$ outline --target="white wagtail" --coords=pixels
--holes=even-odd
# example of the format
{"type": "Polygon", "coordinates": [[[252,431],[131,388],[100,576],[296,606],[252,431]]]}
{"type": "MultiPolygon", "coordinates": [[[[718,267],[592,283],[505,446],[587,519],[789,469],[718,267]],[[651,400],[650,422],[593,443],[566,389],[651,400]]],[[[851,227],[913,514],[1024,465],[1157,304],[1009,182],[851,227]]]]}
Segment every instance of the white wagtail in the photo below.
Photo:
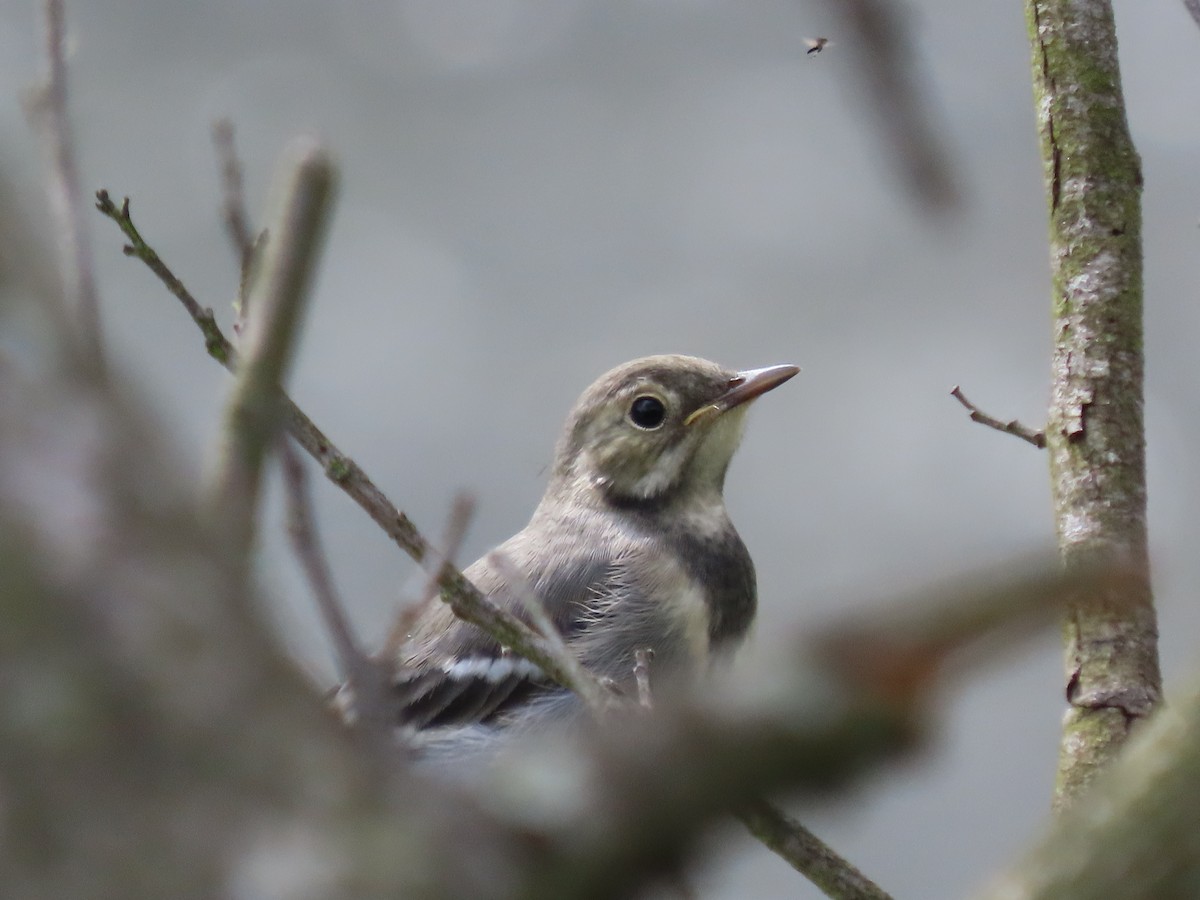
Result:
{"type": "MultiPolygon", "coordinates": [[[[735,647],[745,635],[756,609],[755,574],[751,558],[729,519],[722,494],[727,467],[739,443],[748,403],[798,373],[792,364],[735,372],[699,358],[666,354],[636,360],[613,369],[590,386],[572,409],[557,447],[548,486],[528,525],[497,549],[526,580],[518,589],[485,557],[464,570],[466,577],[494,602],[527,620],[525,595],[532,589],[584,667],[635,697],[635,654],[651,650],[655,673],[702,672],[713,655],[735,647]]],[[[508,652],[476,627],[459,620],[436,597],[418,616],[395,661],[395,681],[403,728],[413,744],[439,756],[470,751],[526,724],[567,719],[580,707],[572,694],[548,680],[535,665],[508,652]]]]}

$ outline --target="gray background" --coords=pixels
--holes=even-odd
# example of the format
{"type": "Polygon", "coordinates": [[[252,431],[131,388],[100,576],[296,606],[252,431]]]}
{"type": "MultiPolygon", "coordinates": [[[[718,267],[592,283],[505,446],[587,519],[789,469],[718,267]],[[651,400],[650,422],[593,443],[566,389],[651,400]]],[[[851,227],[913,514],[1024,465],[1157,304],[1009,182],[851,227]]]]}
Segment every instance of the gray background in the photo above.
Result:
{"type": "MultiPolygon", "coordinates": [[[[209,122],[226,114],[237,123],[253,207],[260,210],[278,149],[298,130],[323,135],[342,161],[342,193],[291,393],[429,533],[437,533],[454,490],[472,489],[480,502],[465,554],[468,560],[521,527],[535,503],[560,421],[580,390],[610,365],[651,352],[688,352],[742,367],[796,361],[804,373],[758,405],[726,489],[732,513],[758,564],[763,612],[749,654],[778,632],[1053,542],[1044,455],[972,424],[946,393],[955,382],[995,415],[1039,423],[1048,389],[1048,262],[1026,36],[1020,3],[911,2],[916,66],[955,162],[965,202],[959,217],[939,225],[923,217],[898,186],[858,92],[849,49],[821,5],[776,0],[444,0],[329,3],[310,0],[79,0],[71,4],[73,105],[86,185],[130,195],[142,230],[199,297],[227,319],[237,277],[219,225],[209,122]],[[806,58],[803,36],[824,34],[836,43],[806,58]]],[[[899,897],[958,897],[1015,854],[1046,818],[1062,704],[1057,644],[1053,635],[947,692],[934,749],[805,819],[899,897]]],[[[1118,4],[1122,62],[1132,128],[1144,161],[1151,534],[1168,680],[1194,671],[1197,616],[1188,586],[1199,583],[1195,408],[1197,215],[1196,142],[1200,110],[1200,36],[1179,3],[1118,4]]],[[[139,266],[121,257],[116,229],[93,217],[109,340],[132,386],[147,396],[199,480],[226,382],[174,300],[139,266]]],[[[399,596],[414,588],[412,568],[345,497],[322,485],[319,513],[340,584],[365,634],[380,635],[399,596]]],[[[31,0],[0,0],[0,149],[10,170],[32,185],[37,155],[19,109],[19,91],[40,68],[31,0]]],[[[271,506],[263,575],[283,637],[322,684],[332,671],[307,592],[282,544],[278,505],[271,506]]],[[[779,861],[730,828],[699,879],[704,897],[818,897],[779,861]]]]}

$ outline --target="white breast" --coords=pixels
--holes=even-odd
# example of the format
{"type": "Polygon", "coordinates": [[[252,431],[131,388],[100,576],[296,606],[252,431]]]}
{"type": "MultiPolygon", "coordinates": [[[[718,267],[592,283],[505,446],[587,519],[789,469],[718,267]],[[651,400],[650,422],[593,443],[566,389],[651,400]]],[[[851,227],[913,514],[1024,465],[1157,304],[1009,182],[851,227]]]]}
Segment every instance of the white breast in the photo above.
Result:
{"type": "Polygon", "coordinates": [[[694,665],[703,666],[707,663],[710,647],[709,631],[710,627],[710,615],[703,590],[690,577],[683,575],[685,584],[668,596],[666,603],[671,607],[670,618],[680,628],[688,658],[694,665]]]}

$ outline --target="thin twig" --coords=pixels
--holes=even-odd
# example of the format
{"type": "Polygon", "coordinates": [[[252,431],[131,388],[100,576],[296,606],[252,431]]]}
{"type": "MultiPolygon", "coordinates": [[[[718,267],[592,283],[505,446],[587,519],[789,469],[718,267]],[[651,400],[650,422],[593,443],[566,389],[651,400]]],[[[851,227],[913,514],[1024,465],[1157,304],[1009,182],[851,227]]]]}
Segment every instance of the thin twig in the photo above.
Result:
{"type": "Polygon", "coordinates": [[[460,492],[454,497],[439,547],[441,551],[432,550],[427,565],[427,574],[422,591],[415,602],[404,604],[398,612],[378,657],[389,662],[394,660],[419,616],[435,598],[439,590],[439,574],[442,566],[448,563],[452,565],[459,552],[467,527],[474,512],[474,497],[465,492],[460,492]]]}
{"type": "Polygon", "coordinates": [[[231,241],[239,257],[241,272],[245,275],[254,244],[246,210],[242,165],[236,152],[234,140],[234,126],[229,119],[222,118],[214,123],[212,129],[212,138],[219,168],[222,191],[222,218],[231,241]]]}
{"type": "Polygon", "coordinates": [[[288,514],[288,532],[297,556],[313,588],[317,604],[331,636],[337,658],[341,678],[351,680],[361,659],[365,658],[350,625],[349,620],[335,590],[328,565],[318,541],[306,474],[303,464],[294,447],[286,441],[281,441],[279,452],[286,490],[288,514]]]}
{"type": "Polygon", "coordinates": [[[842,857],[799,822],[773,805],[759,800],[738,812],[738,818],[756,838],[787,862],[833,900],[891,900],[890,896],[848,861],[842,857]]]}
{"type": "Polygon", "coordinates": [[[108,192],[102,189],[96,192],[96,209],[116,223],[129,241],[123,248],[125,255],[139,259],[167,288],[183,305],[185,309],[204,335],[207,353],[233,373],[237,368],[237,351],[218,327],[212,309],[204,307],[192,296],[186,287],[162,261],[154,249],[145,242],[132,221],[129,198],[124,198],[119,209],[113,202],[108,192]]]}
{"type": "Polygon", "coordinates": [[[48,69],[45,82],[30,94],[27,110],[30,120],[41,134],[49,164],[46,184],[50,208],[57,225],[58,246],[66,292],[73,316],[70,326],[79,350],[87,364],[102,372],[105,366],[98,292],[95,279],[93,255],[83,220],[83,195],[80,186],[67,110],[67,83],[64,53],[65,35],[63,0],[44,0],[43,9],[46,31],[45,49],[48,69]]]}
{"type": "Polygon", "coordinates": [[[240,334],[244,327],[249,308],[252,278],[256,261],[263,252],[267,233],[265,229],[256,237],[252,235],[246,207],[242,166],[234,144],[234,127],[228,119],[220,119],[213,126],[214,150],[220,171],[222,194],[222,219],[239,264],[239,280],[238,295],[234,304],[235,318],[233,328],[234,334],[240,334]]]}
{"type": "MultiPolygon", "coordinates": [[[[289,431],[301,446],[321,465],[326,477],[351,497],[403,551],[419,562],[431,548],[407,516],[399,511],[353,459],[344,454],[292,400],[283,393],[281,402],[289,431]]],[[[204,336],[207,353],[232,373],[236,373],[239,363],[239,353],[220,328],[211,309],[202,306],[141,235],[132,219],[128,197],[117,207],[105,189],[97,192],[97,209],[117,224],[130,243],[122,249],[126,255],[140,260],[181,303],[204,336]]]]}
{"type": "MultiPolygon", "coordinates": [[[[429,545],[408,517],[399,511],[353,459],[344,454],[324,433],[285,393],[281,401],[289,431],[301,446],[321,465],[326,477],[351,497],[402,550],[419,563],[430,550],[429,545]]],[[[182,304],[204,336],[206,352],[234,374],[239,366],[239,356],[236,349],[220,329],[210,308],[203,307],[139,233],[131,217],[129,199],[125,198],[119,208],[113,203],[107,191],[101,189],[97,194],[97,209],[116,223],[130,243],[123,248],[126,255],[140,260],[182,304]]]]}
{"type": "Polygon", "coordinates": [[[650,665],[653,655],[653,650],[641,648],[635,651],[635,659],[634,674],[637,687],[638,700],[639,704],[643,709],[652,710],[654,706],[650,677],[650,665]]]}
{"type": "Polygon", "coordinates": [[[984,413],[964,396],[960,386],[956,385],[949,394],[968,410],[971,420],[991,428],[1015,436],[1039,448],[1046,448],[1046,439],[1044,431],[1036,431],[1025,426],[1016,420],[1004,422],[984,413]]]}
{"type": "Polygon", "coordinates": [[[388,745],[398,716],[391,699],[389,671],[387,666],[372,659],[359,644],[335,587],[329,565],[321,547],[313,513],[307,475],[301,458],[290,438],[283,437],[278,448],[284,480],[288,511],[288,531],[294,551],[311,587],[335,651],[340,678],[349,688],[353,697],[354,720],[359,726],[388,745]]]}

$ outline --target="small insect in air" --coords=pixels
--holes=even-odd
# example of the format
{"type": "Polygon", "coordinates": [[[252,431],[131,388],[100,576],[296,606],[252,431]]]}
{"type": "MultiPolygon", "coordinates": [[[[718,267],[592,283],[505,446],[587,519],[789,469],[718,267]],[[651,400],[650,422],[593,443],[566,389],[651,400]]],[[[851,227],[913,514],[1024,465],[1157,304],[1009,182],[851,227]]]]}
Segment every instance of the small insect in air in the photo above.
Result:
{"type": "Polygon", "coordinates": [[[828,38],[824,37],[819,37],[815,38],[805,38],[805,42],[809,48],[806,52],[806,56],[816,53],[820,53],[830,42],[828,38]]]}

